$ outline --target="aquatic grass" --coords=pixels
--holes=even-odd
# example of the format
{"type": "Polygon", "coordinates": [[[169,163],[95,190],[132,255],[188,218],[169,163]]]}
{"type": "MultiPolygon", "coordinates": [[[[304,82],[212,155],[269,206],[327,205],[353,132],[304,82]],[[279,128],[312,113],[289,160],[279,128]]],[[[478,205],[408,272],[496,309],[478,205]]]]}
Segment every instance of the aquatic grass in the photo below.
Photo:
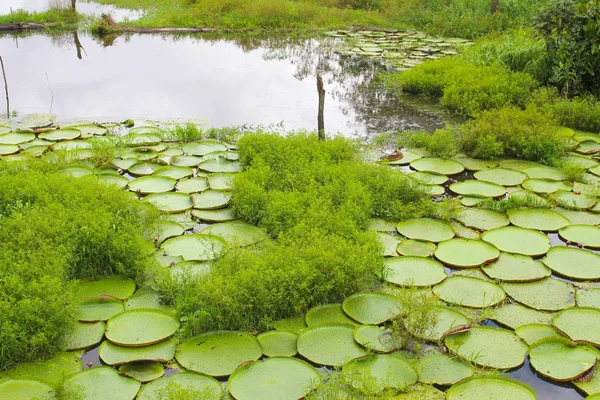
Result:
{"type": "Polygon", "coordinates": [[[431,156],[445,158],[450,158],[457,154],[458,144],[457,135],[454,128],[451,126],[447,126],[442,129],[436,129],[432,135],[426,131],[410,131],[400,132],[397,136],[397,144],[399,148],[424,148],[431,156]]]}
{"type": "Polygon", "coordinates": [[[58,30],[63,30],[76,29],[77,25],[83,19],[82,15],[73,12],[70,8],[50,7],[47,11],[39,12],[28,12],[21,9],[14,10],[11,14],[0,15],[0,24],[8,24],[24,22],[37,23],[47,23],[49,29],[58,30]]]}

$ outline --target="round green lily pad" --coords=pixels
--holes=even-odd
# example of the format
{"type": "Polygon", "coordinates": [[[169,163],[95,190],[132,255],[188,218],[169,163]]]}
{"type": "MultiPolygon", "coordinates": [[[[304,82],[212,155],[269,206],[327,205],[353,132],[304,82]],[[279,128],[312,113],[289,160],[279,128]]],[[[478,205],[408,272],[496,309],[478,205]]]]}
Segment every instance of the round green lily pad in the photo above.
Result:
{"type": "Polygon", "coordinates": [[[231,245],[244,246],[248,246],[267,239],[268,235],[264,230],[260,228],[242,221],[227,221],[229,222],[216,223],[204,228],[199,232],[202,234],[218,236],[231,245]]]}
{"type": "Polygon", "coordinates": [[[436,306],[431,309],[433,316],[433,323],[423,328],[420,326],[411,326],[411,324],[405,324],[406,330],[414,336],[424,340],[436,342],[440,340],[444,334],[450,329],[456,326],[467,324],[471,322],[464,314],[457,310],[452,308],[440,306],[436,306]],[[415,328],[419,328],[418,332],[415,328]]]}
{"type": "Polygon", "coordinates": [[[206,179],[202,177],[193,177],[188,179],[180,180],[176,185],[177,191],[187,193],[198,193],[209,189],[209,185],[206,179]]]}
{"type": "Polygon", "coordinates": [[[430,242],[408,239],[410,240],[404,240],[398,243],[396,247],[396,252],[401,255],[405,256],[409,256],[428,257],[432,256],[436,248],[436,245],[430,242]]]}
{"type": "Polygon", "coordinates": [[[600,227],[588,225],[570,225],[559,230],[559,235],[564,241],[583,245],[585,247],[596,249],[600,248],[600,227]]]}
{"type": "Polygon", "coordinates": [[[269,357],[282,356],[291,357],[297,354],[297,337],[296,333],[276,331],[270,331],[259,334],[257,338],[260,343],[263,350],[263,354],[269,357]]]}
{"type": "Polygon", "coordinates": [[[574,307],[561,311],[555,315],[552,322],[555,327],[574,341],[580,343],[586,343],[600,348],[600,310],[592,307],[574,307]]]}
{"type": "MultiPolygon", "coordinates": [[[[164,166],[155,170],[152,174],[154,176],[158,176],[169,177],[178,180],[190,177],[194,175],[194,171],[192,168],[181,166],[164,166]]],[[[182,189],[178,191],[183,191],[182,189]]]]}
{"type": "Polygon", "coordinates": [[[163,376],[165,372],[165,368],[161,363],[154,361],[144,361],[140,362],[136,362],[132,363],[124,364],[119,367],[119,372],[120,374],[137,380],[144,383],[152,381],[157,379],[163,376]]]}
{"type": "Polygon", "coordinates": [[[176,356],[177,361],[185,368],[189,370],[217,377],[222,377],[230,375],[237,369],[240,364],[250,361],[254,361],[260,358],[263,353],[262,348],[257,338],[245,332],[225,331],[214,331],[202,334],[194,338],[189,339],[180,344],[176,356]]]}
{"type": "MultiPolygon", "coordinates": [[[[54,388],[58,387],[63,383],[64,377],[83,370],[83,366],[80,358],[82,353],[81,351],[73,351],[69,352],[58,352],[48,359],[44,360],[19,363],[2,371],[2,376],[0,379],[0,384],[8,378],[16,380],[21,379],[38,379],[54,388]]],[[[1,395],[0,398],[5,399],[1,395]]]]}
{"type": "Polygon", "coordinates": [[[445,279],[447,276],[443,265],[431,258],[403,256],[405,257],[396,257],[385,260],[384,279],[389,282],[397,285],[423,287],[435,285],[445,279]]]}
{"type": "Polygon", "coordinates": [[[455,233],[451,226],[441,221],[427,218],[418,218],[400,222],[397,227],[398,232],[410,239],[422,240],[436,243],[454,237],[455,233]]]}
{"type": "Polygon", "coordinates": [[[165,240],[172,237],[183,235],[184,231],[184,227],[180,224],[176,222],[167,220],[160,220],[155,223],[154,231],[157,235],[159,244],[165,240]]]}
{"type": "Polygon", "coordinates": [[[195,209],[211,210],[223,208],[227,206],[232,196],[232,193],[228,191],[211,190],[207,190],[200,193],[194,193],[191,195],[193,200],[193,205],[195,209]]]}
{"type": "Polygon", "coordinates": [[[305,317],[306,325],[310,327],[323,324],[339,323],[352,324],[356,325],[356,323],[344,313],[343,309],[341,304],[337,303],[335,304],[325,304],[316,306],[308,310],[305,317]]]}
{"type": "Polygon", "coordinates": [[[223,158],[219,158],[215,159],[211,159],[201,162],[198,166],[199,170],[211,173],[233,173],[241,171],[241,164],[237,161],[229,161],[223,158]]]}
{"type": "Polygon", "coordinates": [[[16,145],[10,144],[0,144],[0,156],[4,156],[14,154],[19,152],[20,151],[20,147],[16,145]]]}
{"type": "Polygon", "coordinates": [[[418,361],[417,369],[419,377],[419,381],[424,383],[441,385],[446,386],[452,385],[473,375],[474,371],[472,366],[466,365],[459,361],[444,354],[433,354],[422,358],[418,361]]]}
{"type": "Polygon", "coordinates": [[[418,171],[408,175],[423,184],[430,185],[442,185],[448,181],[448,177],[445,175],[436,173],[426,172],[422,172],[418,171]]]}
{"type": "Polygon", "coordinates": [[[432,197],[436,197],[441,196],[445,194],[445,189],[443,186],[437,185],[422,185],[421,188],[428,194],[432,197]]]}
{"type": "Polygon", "coordinates": [[[124,305],[122,301],[112,298],[96,298],[86,300],[80,303],[76,312],[75,317],[78,321],[87,322],[105,321],[124,310],[124,305]]]}
{"type": "Polygon", "coordinates": [[[520,304],[512,303],[508,303],[500,307],[493,309],[489,317],[492,320],[512,329],[515,329],[520,326],[533,323],[543,323],[550,324],[553,314],[529,308],[520,304]]]}
{"type": "Polygon", "coordinates": [[[551,337],[547,337],[531,345],[529,349],[530,361],[532,367],[540,374],[545,377],[558,381],[571,381],[577,379],[591,369],[596,364],[596,359],[600,357],[600,353],[595,349],[587,345],[579,345],[572,343],[568,338],[551,337]]]}
{"type": "Polygon", "coordinates": [[[144,176],[131,180],[128,185],[130,191],[137,192],[144,194],[167,192],[172,191],[175,187],[177,180],[169,177],[153,176],[144,176]]]}
{"type": "Polygon", "coordinates": [[[463,154],[457,154],[454,159],[464,165],[465,169],[469,171],[477,171],[489,169],[494,168],[498,166],[498,161],[494,160],[485,160],[468,157],[463,154]]]}
{"type": "Polygon", "coordinates": [[[354,325],[346,324],[326,324],[308,328],[301,331],[298,335],[298,339],[297,346],[299,354],[314,363],[329,366],[340,366],[353,359],[363,356],[367,354],[366,350],[359,345],[353,338],[354,325]]]}
{"type": "Polygon", "coordinates": [[[170,256],[182,256],[185,261],[209,261],[219,257],[223,254],[226,247],[226,243],[222,238],[212,235],[193,234],[175,237],[168,239],[163,243],[161,248],[170,256]]]}
{"type": "Polygon", "coordinates": [[[179,320],[171,313],[153,309],[133,309],[118,314],[110,319],[107,323],[106,338],[115,344],[128,347],[135,347],[146,346],[154,344],[164,340],[173,335],[179,327],[179,320]]]}
{"type": "Polygon", "coordinates": [[[376,236],[382,248],[382,252],[381,254],[385,257],[390,257],[397,256],[396,248],[400,241],[398,236],[395,236],[385,232],[376,232],[376,236]]]}
{"type": "Polygon", "coordinates": [[[519,227],[537,230],[554,232],[564,227],[570,223],[568,219],[562,215],[554,211],[547,209],[526,208],[511,209],[507,213],[511,223],[519,227]]]}
{"type": "Polygon", "coordinates": [[[307,327],[304,316],[297,316],[299,317],[294,317],[282,319],[274,322],[273,327],[278,331],[295,333],[299,333],[303,329],[307,327]]]}
{"type": "Polygon", "coordinates": [[[539,167],[544,166],[541,164],[533,161],[525,160],[501,160],[498,165],[502,168],[511,169],[515,170],[522,171],[528,168],[539,167]]]}
{"type": "Polygon", "coordinates": [[[519,326],[515,329],[515,333],[524,340],[531,346],[534,343],[542,339],[550,337],[565,337],[553,326],[548,324],[538,323],[532,323],[519,326]]]}
{"type": "Polygon", "coordinates": [[[174,156],[171,160],[171,165],[175,166],[192,167],[196,167],[199,163],[203,161],[203,158],[191,155],[176,155],[178,156],[174,156]]]}
{"type": "Polygon", "coordinates": [[[445,343],[450,352],[457,355],[482,367],[505,369],[515,368],[523,364],[528,348],[527,344],[523,341],[512,331],[500,328],[481,326],[473,326],[470,331],[463,333],[446,336],[445,343]]]}
{"type": "Polygon", "coordinates": [[[547,236],[540,232],[535,230],[511,226],[497,228],[486,232],[482,236],[482,240],[492,244],[502,251],[506,252],[532,256],[539,256],[545,254],[550,248],[550,240],[547,236]]]}
{"type": "Polygon", "coordinates": [[[198,399],[207,400],[221,400],[223,396],[223,390],[220,382],[214,378],[206,375],[190,372],[182,372],[169,376],[160,378],[142,387],[138,394],[137,400],[163,400],[165,394],[175,395],[175,393],[183,393],[188,396],[198,399]]]}
{"type": "Polygon", "coordinates": [[[47,384],[37,380],[31,379],[11,379],[0,383],[0,398],[5,399],[23,399],[27,400],[31,399],[40,400],[52,400],[56,398],[54,390],[47,384]]]}
{"type": "Polygon", "coordinates": [[[20,133],[14,132],[16,133],[9,133],[0,135],[0,144],[5,145],[15,145],[30,142],[36,139],[36,135],[32,133],[20,133]]]}
{"type": "Polygon", "coordinates": [[[228,391],[237,400],[271,399],[292,400],[297,400],[302,398],[320,384],[320,373],[312,366],[306,362],[295,358],[287,357],[275,357],[260,361],[253,362],[237,369],[230,377],[228,381],[228,391]]]}
{"type": "Polygon", "coordinates": [[[190,209],[193,207],[192,199],[189,194],[178,192],[169,192],[165,193],[157,193],[151,194],[145,197],[144,200],[152,204],[161,211],[167,213],[180,213],[190,209]]]}
{"type": "Polygon", "coordinates": [[[152,345],[140,347],[126,347],[115,345],[109,341],[105,341],[100,345],[98,353],[103,362],[109,365],[118,366],[127,363],[142,361],[157,361],[162,363],[166,363],[173,359],[175,355],[175,347],[179,341],[173,337],[152,345]]]}
{"type": "Polygon", "coordinates": [[[67,351],[79,350],[94,346],[102,341],[106,327],[103,322],[98,321],[93,323],[85,323],[77,322],[61,340],[60,347],[67,351]]]}
{"type": "Polygon", "coordinates": [[[204,210],[194,209],[190,212],[194,218],[201,221],[210,222],[224,222],[236,220],[236,216],[232,208],[224,208],[223,209],[211,210],[204,210]]]}
{"type": "Polygon", "coordinates": [[[455,214],[454,218],[467,227],[473,228],[484,231],[508,225],[509,221],[505,215],[491,210],[480,208],[469,208],[465,209],[462,209],[455,214]]]}
{"type": "Polygon", "coordinates": [[[227,146],[221,142],[214,140],[203,140],[205,141],[194,142],[188,143],[183,146],[183,151],[188,154],[199,156],[203,156],[206,154],[217,151],[223,151],[227,150],[227,146]]]}
{"type": "Polygon", "coordinates": [[[402,157],[397,159],[383,161],[383,163],[390,165],[407,165],[413,161],[422,157],[422,155],[416,152],[407,150],[403,150],[401,153],[402,157]]]}
{"type": "Polygon", "coordinates": [[[236,174],[226,173],[218,173],[209,175],[207,179],[209,183],[210,189],[217,190],[232,190],[233,186],[233,179],[236,174]]]}
{"type": "Polygon", "coordinates": [[[64,385],[65,392],[69,395],[79,395],[78,399],[89,400],[105,399],[118,400],[132,400],[136,395],[141,385],[139,381],[121,376],[113,368],[105,366],[101,366],[88,369],[71,376],[65,380],[64,385]]]}
{"type": "Polygon", "coordinates": [[[558,168],[544,166],[540,166],[538,167],[534,167],[523,170],[523,172],[529,176],[529,178],[540,179],[545,179],[557,181],[562,181],[567,179],[566,173],[558,168]]]}
{"type": "Polygon", "coordinates": [[[477,171],[473,174],[476,179],[492,183],[503,186],[513,186],[520,185],[524,180],[528,178],[527,174],[519,171],[509,169],[501,168],[494,168],[477,171]]]}
{"type": "Polygon", "coordinates": [[[467,379],[452,386],[448,391],[446,397],[447,400],[463,400],[502,399],[537,400],[536,392],[528,386],[516,380],[498,376],[476,376],[467,379]]]}
{"type": "Polygon", "coordinates": [[[74,140],[81,136],[81,131],[77,129],[69,128],[71,129],[59,129],[39,134],[38,137],[40,139],[54,141],[74,140]]]}
{"type": "Polygon", "coordinates": [[[364,292],[357,293],[346,298],[342,304],[344,312],[353,319],[363,324],[380,324],[403,313],[401,302],[394,296],[390,294],[379,292],[364,292]]]}
{"type": "Polygon", "coordinates": [[[102,183],[103,184],[111,186],[115,186],[119,188],[124,188],[128,185],[129,181],[126,177],[118,175],[104,174],[98,176],[98,182],[102,183]]]}
{"type": "Polygon", "coordinates": [[[577,290],[576,295],[576,300],[577,306],[584,307],[591,307],[595,308],[600,309],[600,288],[590,288],[586,290],[580,289],[582,290],[577,290]]]}
{"type": "Polygon", "coordinates": [[[477,230],[467,227],[460,223],[456,221],[450,221],[449,223],[455,231],[456,235],[454,236],[458,238],[475,239],[480,239],[481,235],[477,230]]]}
{"type": "Polygon", "coordinates": [[[72,166],[60,170],[59,173],[73,177],[78,178],[84,176],[91,175],[93,172],[90,168],[82,166],[72,166]]]}
{"type": "Polygon", "coordinates": [[[145,308],[159,309],[166,311],[173,311],[173,307],[162,304],[161,299],[160,293],[150,289],[146,289],[135,292],[135,294],[128,299],[125,305],[126,310],[145,308]]]}
{"type": "Polygon", "coordinates": [[[464,171],[464,166],[460,163],[456,161],[452,160],[437,158],[419,158],[409,163],[411,167],[418,171],[436,173],[446,175],[455,175],[460,173],[464,171]]]}
{"type": "Polygon", "coordinates": [[[129,166],[128,171],[132,174],[138,176],[144,176],[153,174],[157,170],[162,167],[160,164],[145,162],[139,162],[129,166]]]}
{"type": "Polygon", "coordinates": [[[456,238],[439,243],[437,248],[434,253],[435,257],[442,262],[451,266],[467,268],[480,266],[480,265],[494,261],[499,257],[500,252],[497,248],[490,244],[480,240],[476,240],[460,238],[456,238]]]}
{"type": "Polygon", "coordinates": [[[389,389],[397,391],[405,388],[417,382],[418,376],[416,372],[407,361],[399,356],[387,354],[379,354],[377,355],[368,355],[354,360],[344,366],[341,372],[342,379],[348,384],[361,392],[376,393],[380,393],[385,390],[389,389]]]}
{"type": "Polygon", "coordinates": [[[596,198],[585,194],[579,194],[568,191],[563,190],[555,192],[551,195],[558,203],[561,207],[573,209],[578,209],[583,210],[592,208],[597,202],[596,198]]]}
{"type": "Polygon", "coordinates": [[[505,298],[505,294],[501,287],[493,283],[475,278],[459,276],[451,276],[439,284],[433,287],[433,293],[441,299],[447,302],[468,307],[481,308],[492,306],[501,302],[505,298]]]}
{"type": "Polygon", "coordinates": [[[370,350],[375,352],[388,353],[398,348],[402,347],[403,344],[400,338],[395,337],[389,328],[372,325],[359,325],[354,330],[354,338],[357,343],[370,350]]]}
{"type": "Polygon", "coordinates": [[[571,284],[549,277],[538,281],[523,283],[505,283],[501,286],[509,296],[516,301],[531,308],[539,310],[556,311],[571,307],[575,305],[575,291],[571,284]]]}
{"type": "Polygon", "coordinates": [[[502,196],[506,194],[506,190],[503,186],[488,182],[476,180],[465,180],[467,181],[457,182],[450,185],[449,189],[453,192],[459,195],[482,197],[490,197],[494,198],[502,196]]]}
{"type": "Polygon", "coordinates": [[[552,193],[559,191],[567,191],[572,189],[572,185],[566,183],[561,181],[557,181],[542,179],[526,179],[521,185],[526,189],[536,193],[541,193],[545,194],[552,193]]]}
{"type": "Polygon", "coordinates": [[[575,279],[586,279],[588,280],[600,278],[600,256],[588,250],[559,246],[551,248],[542,262],[558,274],[575,279]]]}
{"type": "Polygon", "coordinates": [[[482,266],[483,272],[490,277],[497,280],[509,282],[528,282],[542,279],[551,276],[551,270],[541,262],[533,260],[530,256],[501,252],[499,258],[494,262],[490,264],[482,266]]]}

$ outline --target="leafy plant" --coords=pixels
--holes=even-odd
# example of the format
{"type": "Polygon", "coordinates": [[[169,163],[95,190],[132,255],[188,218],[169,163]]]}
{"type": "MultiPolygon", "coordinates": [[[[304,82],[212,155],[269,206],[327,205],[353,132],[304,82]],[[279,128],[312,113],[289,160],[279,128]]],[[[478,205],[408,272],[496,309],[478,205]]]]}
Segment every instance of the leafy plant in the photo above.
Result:
{"type": "Polygon", "coordinates": [[[432,134],[425,131],[408,131],[400,133],[397,141],[398,143],[398,147],[415,148],[425,148],[429,154],[435,157],[450,158],[456,155],[458,145],[456,132],[450,125],[442,129],[438,129],[432,134]]]}

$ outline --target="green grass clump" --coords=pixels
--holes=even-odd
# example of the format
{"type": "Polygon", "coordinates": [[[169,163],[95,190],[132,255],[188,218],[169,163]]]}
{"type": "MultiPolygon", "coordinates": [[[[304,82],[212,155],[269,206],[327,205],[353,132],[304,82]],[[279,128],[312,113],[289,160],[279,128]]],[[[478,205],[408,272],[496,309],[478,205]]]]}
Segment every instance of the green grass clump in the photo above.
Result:
{"type": "Polygon", "coordinates": [[[557,89],[544,87],[537,90],[533,93],[532,103],[553,115],[559,125],[579,130],[593,132],[600,132],[600,101],[591,95],[577,96],[571,99],[560,97],[557,89]]]}
{"type": "Polygon", "coordinates": [[[478,66],[465,61],[460,56],[428,61],[399,75],[399,84],[403,91],[411,93],[420,93],[440,98],[441,105],[458,114],[470,117],[475,117],[485,111],[509,105],[523,107],[530,101],[532,91],[539,85],[528,73],[514,72],[502,66],[478,66]]]}
{"type": "Polygon", "coordinates": [[[258,133],[245,135],[237,143],[244,170],[235,177],[231,203],[238,217],[265,228],[271,239],[252,248],[230,250],[225,256],[213,263],[211,273],[203,277],[179,280],[165,279],[161,288],[167,300],[174,303],[184,321],[182,333],[186,336],[213,329],[266,329],[272,321],[301,314],[317,304],[341,302],[346,296],[373,286],[377,273],[381,273],[383,266],[378,243],[372,232],[365,232],[370,217],[378,217],[396,220],[433,212],[433,204],[409,177],[386,167],[364,164],[358,160],[357,146],[343,137],[319,142],[315,135],[291,134],[287,137],[258,133]]]}
{"type": "Polygon", "coordinates": [[[71,280],[102,275],[119,274],[133,278],[139,282],[143,280],[152,250],[152,244],[143,238],[149,233],[147,229],[155,214],[134,200],[125,192],[103,186],[92,177],[75,179],[47,171],[50,167],[32,163],[23,168],[8,165],[0,167],[0,205],[0,241],[3,249],[0,253],[0,362],[0,369],[18,362],[49,356],[57,350],[57,341],[70,325],[72,306],[69,289],[71,280]]]}
{"type": "Polygon", "coordinates": [[[403,148],[425,148],[430,156],[445,158],[450,158],[456,155],[458,146],[457,136],[454,128],[447,126],[442,129],[438,129],[432,134],[426,131],[408,131],[399,133],[397,140],[398,147],[403,148]]]}
{"type": "Polygon", "coordinates": [[[81,19],[81,15],[75,13],[69,8],[63,8],[55,7],[43,12],[28,12],[21,9],[16,10],[9,14],[4,15],[0,15],[0,24],[7,24],[24,22],[37,23],[44,23],[51,24],[49,27],[53,29],[76,29],[77,24],[81,19]]]}
{"type": "Polygon", "coordinates": [[[485,112],[479,117],[461,126],[460,149],[472,157],[484,159],[514,158],[535,161],[550,165],[557,165],[566,153],[565,139],[556,134],[555,122],[550,115],[535,107],[529,107],[524,110],[509,106],[499,109],[485,112]]]}

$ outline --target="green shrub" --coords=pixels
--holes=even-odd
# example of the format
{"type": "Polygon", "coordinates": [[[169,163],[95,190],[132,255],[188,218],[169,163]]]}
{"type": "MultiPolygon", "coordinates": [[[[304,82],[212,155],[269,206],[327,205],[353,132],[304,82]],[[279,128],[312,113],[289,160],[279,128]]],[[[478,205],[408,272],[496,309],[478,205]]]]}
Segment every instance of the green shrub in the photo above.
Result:
{"type": "Polygon", "coordinates": [[[411,148],[423,148],[427,150],[430,155],[443,158],[450,158],[456,155],[458,143],[456,132],[450,125],[442,129],[438,129],[432,134],[426,131],[408,131],[400,133],[397,141],[398,147],[411,148]]]}
{"type": "Polygon", "coordinates": [[[497,110],[493,110],[482,113],[480,117],[463,125],[461,129],[460,147],[462,151],[476,158],[488,159],[507,158],[515,158],[535,161],[550,165],[556,165],[566,152],[566,145],[565,140],[556,134],[555,122],[550,115],[534,107],[529,107],[524,110],[509,106],[497,110]]]}
{"type": "Polygon", "coordinates": [[[552,114],[559,125],[583,131],[600,132],[600,102],[594,97],[590,95],[581,96],[576,96],[572,99],[568,99],[560,97],[557,89],[553,88],[540,88],[534,92],[532,99],[532,103],[552,114]]]}
{"type": "Polygon", "coordinates": [[[427,61],[396,76],[399,77],[399,83],[403,91],[411,93],[423,94],[436,97],[442,97],[444,93],[444,89],[450,84],[451,80],[450,73],[463,65],[459,57],[445,57],[437,60],[427,61]]]}
{"type": "Polygon", "coordinates": [[[9,165],[0,167],[0,205],[0,241],[3,249],[0,253],[0,362],[0,368],[19,362],[51,355],[57,348],[57,341],[68,327],[72,310],[69,282],[74,279],[100,275],[119,274],[133,278],[140,282],[144,279],[152,248],[151,242],[144,239],[149,233],[147,229],[156,214],[123,191],[103,186],[92,177],[75,179],[62,175],[43,171],[52,167],[32,162],[24,168],[9,165]]]}

